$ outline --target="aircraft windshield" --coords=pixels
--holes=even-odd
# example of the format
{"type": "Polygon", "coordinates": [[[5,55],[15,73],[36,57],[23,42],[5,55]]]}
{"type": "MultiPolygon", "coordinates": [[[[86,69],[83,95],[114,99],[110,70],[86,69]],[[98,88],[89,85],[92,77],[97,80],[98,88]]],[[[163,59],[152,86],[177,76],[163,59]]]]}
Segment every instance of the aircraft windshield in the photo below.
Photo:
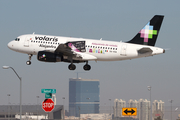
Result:
{"type": "Polygon", "coordinates": [[[19,41],[20,39],[21,38],[16,38],[15,41],[19,41]]]}

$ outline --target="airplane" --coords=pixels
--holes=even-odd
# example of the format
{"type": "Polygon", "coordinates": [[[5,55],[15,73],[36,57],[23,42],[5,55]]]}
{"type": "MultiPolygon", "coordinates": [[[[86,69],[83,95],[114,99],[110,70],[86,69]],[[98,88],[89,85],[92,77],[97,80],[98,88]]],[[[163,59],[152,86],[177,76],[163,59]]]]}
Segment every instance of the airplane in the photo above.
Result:
{"type": "Polygon", "coordinates": [[[27,54],[29,55],[29,59],[26,63],[27,65],[31,65],[31,58],[33,55],[37,55],[37,60],[45,62],[67,62],[71,64],[68,66],[69,70],[76,70],[74,63],[80,63],[84,62],[86,63],[83,68],[86,71],[90,71],[91,67],[88,63],[88,61],[115,61],[126,60],[145,57],[161,54],[166,52],[163,48],[154,47],[156,42],[164,16],[162,15],[155,15],[135,36],[135,37],[130,40],[126,42],[122,42],[110,41],[100,39],[100,40],[80,38],[65,37],[59,36],[44,35],[36,34],[28,34],[22,35],[18,37],[14,40],[8,43],[8,48],[14,51],[27,54]]]}

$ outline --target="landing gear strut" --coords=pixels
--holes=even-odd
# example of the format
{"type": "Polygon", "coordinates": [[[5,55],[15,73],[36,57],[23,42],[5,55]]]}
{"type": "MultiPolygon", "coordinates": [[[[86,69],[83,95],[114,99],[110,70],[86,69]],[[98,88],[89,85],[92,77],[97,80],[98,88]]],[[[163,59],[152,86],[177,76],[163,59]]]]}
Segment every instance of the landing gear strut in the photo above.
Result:
{"type": "Polygon", "coordinates": [[[83,68],[85,71],[89,71],[91,68],[91,67],[88,63],[88,61],[87,61],[83,68]]]}
{"type": "Polygon", "coordinates": [[[29,61],[26,62],[27,65],[31,65],[31,58],[33,55],[32,54],[28,54],[29,56],[29,61]]]}

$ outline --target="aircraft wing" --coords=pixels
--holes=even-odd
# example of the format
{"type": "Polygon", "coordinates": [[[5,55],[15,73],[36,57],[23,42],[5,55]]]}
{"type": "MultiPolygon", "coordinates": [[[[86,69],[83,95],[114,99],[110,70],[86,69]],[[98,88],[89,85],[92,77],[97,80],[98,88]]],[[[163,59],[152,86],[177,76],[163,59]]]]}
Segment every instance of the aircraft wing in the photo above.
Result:
{"type": "Polygon", "coordinates": [[[153,52],[150,48],[146,47],[144,47],[142,48],[136,51],[138,51],[138,54],[143,54],[152,53],[153,52]]]}
{"type": "Polygon", "coordinates": [[[65,44],[60,44],[56,50],[55,49],[55,53],[59,53],[67,56],[73,56],[74,55],[71,49],[72,48],[70,48],[65,44]]]}
{"type": "Polygon", "coordinates": [[[72,41],[74,42],[69,42],[62,44],[61,43],[55,51],[57,53],[67,56],[72,56],[74,58],[82,60],[96,60],[97,58],[95,56],[84,53],[86,51],[85,46],[85,41],[74,41],[76,42],[72,41]]]}

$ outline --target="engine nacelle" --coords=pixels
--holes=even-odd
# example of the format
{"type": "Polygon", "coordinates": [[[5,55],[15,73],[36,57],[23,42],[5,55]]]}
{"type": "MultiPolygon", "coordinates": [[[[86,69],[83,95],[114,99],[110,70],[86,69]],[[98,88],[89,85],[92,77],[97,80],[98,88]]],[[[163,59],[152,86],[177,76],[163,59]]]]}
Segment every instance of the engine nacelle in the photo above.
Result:
{"type": "Polygon", "coordinates": [[[49,52],[43,51],[39,51],[37,57],[37,58],[39,61],[50,62],[59,62],[63,61],[62,57],[63,58],[62,56],[57,56],[59,55],[49,52]]]}

